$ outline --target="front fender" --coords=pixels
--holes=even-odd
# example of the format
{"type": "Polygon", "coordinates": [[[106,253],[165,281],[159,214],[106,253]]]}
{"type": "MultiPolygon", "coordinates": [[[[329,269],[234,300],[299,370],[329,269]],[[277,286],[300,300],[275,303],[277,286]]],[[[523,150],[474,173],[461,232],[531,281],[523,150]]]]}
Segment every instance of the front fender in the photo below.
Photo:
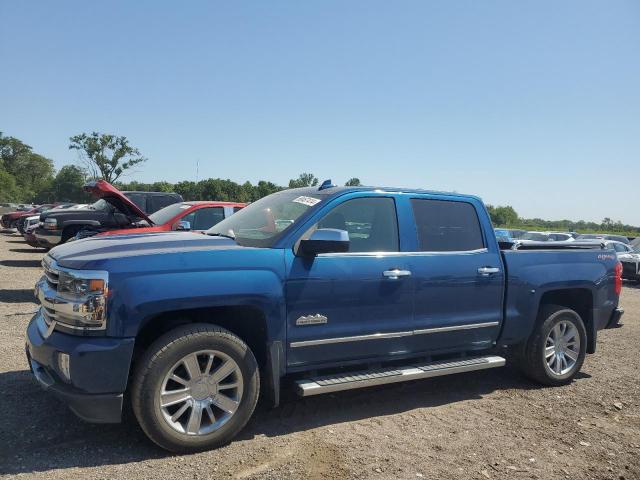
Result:
{"type": "Polygon", "coordinates": [[[148,321],[159,314],[176,311],[223,306],[252,306],[265,313],[268,341],[283,340],[285,311],[282,279],[276,271],[244,269],[227,271],[222,270],[210,271],[172,272],[148,274],[131,274],[115,279],[110,293],[112,297],[110,320],[113,316],[114,329],[113,334],[117,336],[134,337],[148,321]]]}

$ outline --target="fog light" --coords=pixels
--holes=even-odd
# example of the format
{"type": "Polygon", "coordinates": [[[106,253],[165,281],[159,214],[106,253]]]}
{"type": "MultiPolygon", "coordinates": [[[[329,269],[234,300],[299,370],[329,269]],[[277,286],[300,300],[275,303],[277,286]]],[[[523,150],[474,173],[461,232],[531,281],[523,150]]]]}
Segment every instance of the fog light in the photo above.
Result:
{"type": "Polygon", "coordinates": [[[70,382],[71,378],[70,377],[70,358],[68,354],[60,352],[58,352],[58,370],[61,374],[66,382],[70,382]]]}

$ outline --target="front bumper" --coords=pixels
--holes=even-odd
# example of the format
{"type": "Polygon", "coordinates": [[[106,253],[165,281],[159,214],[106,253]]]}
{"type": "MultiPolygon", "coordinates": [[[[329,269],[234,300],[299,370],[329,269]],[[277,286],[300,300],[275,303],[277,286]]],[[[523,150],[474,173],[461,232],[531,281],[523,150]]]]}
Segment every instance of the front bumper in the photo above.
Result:
{"type": "Polygon", "coordinates": [[[33,232],[33,231],[29,232],[25,232],[23,235],[25,242],[29,245],[33,247],[38,248],[46,247],[46,245],[41,245],[38,241],[33,232]]]}
{"type": "Polygon", "coordinates": [[[41,227],[39,227],[34,231],[34,235],[38,244],[44,247],[53,247],[61,243],[62,237],[62,230],[47,230],[41,227]]]}
{"type": "Polygon", "coordinates": [[[100,423],[118,423],[121,419],[123,396],[127,383],[134,344],[134,338],[83,337],[49,330],[40,309],[27,326],[26,353],[30,368],[39,384],[67,404],[76,415],[89,422],[100,423]],[[60,352],[69,355],[70,380],[66,381],[58,366],[58,356],[60,352]]]}
{"type": "Polygon", "coordinates": [[[13,228],[14,228],[13,224],[15,220],[8,217],[7,218],[3,218],[0,222],[1,226],[6,229],[13,228]]]}

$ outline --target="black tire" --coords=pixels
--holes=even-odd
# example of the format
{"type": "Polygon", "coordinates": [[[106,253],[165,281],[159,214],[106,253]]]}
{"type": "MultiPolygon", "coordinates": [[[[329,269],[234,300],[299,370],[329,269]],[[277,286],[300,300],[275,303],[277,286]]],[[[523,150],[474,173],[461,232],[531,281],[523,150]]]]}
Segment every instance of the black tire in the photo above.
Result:
{"type": "Polygon", "coordinates": [[[584,323],[579,314],[570,308],[556,305],[545,305],[540,310],[536,326],[528,340],[519,350],[519,365],[524,374],[531,379],[542,384],[550,386],[558,386],[570,383],[580,370],[584,362],[586,355],[587,337],[584,323]],[[577,330],[580,342],[579,352],[574,366],[564,374],[558,374],[552,371],[547,362],[545,356],[546,341],[552,329],[560,322],[570,322],[577,330]]]}
{"type": "Polygon", "coordinates": [[[80,231],[81,227],[68,227],[63,230],[61,238],[60,244],[64,244],[65,243],[70,239],[72,238],[80,231]]]}
{"type": "Polygon", "coordinates": [[[246,424],[252,415],[258,400],[260,388],[259,369],[253,353],[241,339],[232,333],[218,326],[200,323],[180,326],[157,339],[145,352],[137,363],[132,380],[131,397],[133,411],[141,427],[150,439],[164,449],[178,453],[187,453],[217,448],[231,441],[246,424]],[[157,393],[160,391],[164,377],[175,364],[188,354],[208,349],[216,350],[230,356],[240,368],[244,389],[237,409],[230,419],[218,429],[206,434],[196,435],[189,435],[174,430],[163,417],[157,393]]]}

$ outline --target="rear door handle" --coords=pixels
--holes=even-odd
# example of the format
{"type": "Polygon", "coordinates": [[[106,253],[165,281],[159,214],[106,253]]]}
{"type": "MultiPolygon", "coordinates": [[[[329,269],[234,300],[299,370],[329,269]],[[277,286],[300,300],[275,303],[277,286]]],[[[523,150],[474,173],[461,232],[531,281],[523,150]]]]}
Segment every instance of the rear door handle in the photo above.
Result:
{"type": "Polygon", "coordinates": [[[497,267],[479,267],[477,271],[480,275],[484,276],[488,276],[492,274],[500,273],[500,269],[497,267]]]}
{"type": "Polygon", "coordinates": [[[383,276],[389,279],[394,280],[398,279],[400,277],[410,276],[411,275],[411,271],[398,269],[393,269],[389,270],[383,271],[383,276]]]}

